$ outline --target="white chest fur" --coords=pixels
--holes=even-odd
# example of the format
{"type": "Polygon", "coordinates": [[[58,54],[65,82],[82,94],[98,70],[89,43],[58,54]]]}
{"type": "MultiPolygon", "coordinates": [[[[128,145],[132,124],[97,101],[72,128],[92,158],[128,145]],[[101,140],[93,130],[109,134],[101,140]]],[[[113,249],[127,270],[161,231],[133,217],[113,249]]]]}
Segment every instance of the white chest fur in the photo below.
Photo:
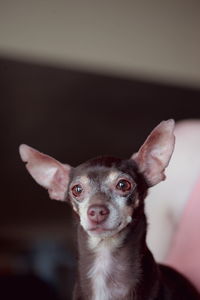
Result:
{"type": "MultiPolygon", "coordinates": [[[[120,271],[120,273],[125,271],[123,266],[116,259],[113,255],[113,251],[119,244],[119,240],[116,246],[116,241],[110,241],[109,242],[105,241],[101,241],[93,250],[95,254],[95,259],[91,268],[88,273],[88,277],[92,283],[92,300],[107,300],[124,298],[128,292],[127,287],[123,283],[118,281],[116,277],[116,273],[120,271]]],[[[94,247],[94,240],[93,245],[94,247]]]]}
{"type": "Polygon", "coordinates": [[[109,249],[103,248],[102,249],[98,249],[94,263],[88,274],[88,275],[92,282],[93,298],[93,300],[107,300],[111,299],[111,292],[108,286],[108,281],[110,274],[111,276],[111,271],[113,263],[112,257],[110,252],[109,249]]]}

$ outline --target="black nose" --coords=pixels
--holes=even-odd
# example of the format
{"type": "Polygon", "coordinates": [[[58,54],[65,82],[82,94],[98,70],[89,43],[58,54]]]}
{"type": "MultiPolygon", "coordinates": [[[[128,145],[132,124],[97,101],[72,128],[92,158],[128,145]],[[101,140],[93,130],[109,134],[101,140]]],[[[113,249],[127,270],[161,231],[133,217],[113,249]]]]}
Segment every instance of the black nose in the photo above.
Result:
{"type": "Polygon", "coordinates": [[[87,213],[89,218],[89,219],[92,223],[99,224],[106,220],[108,216],[110,211],[109,210],[105,205],[91,205],[88,209],[87,213]]]}

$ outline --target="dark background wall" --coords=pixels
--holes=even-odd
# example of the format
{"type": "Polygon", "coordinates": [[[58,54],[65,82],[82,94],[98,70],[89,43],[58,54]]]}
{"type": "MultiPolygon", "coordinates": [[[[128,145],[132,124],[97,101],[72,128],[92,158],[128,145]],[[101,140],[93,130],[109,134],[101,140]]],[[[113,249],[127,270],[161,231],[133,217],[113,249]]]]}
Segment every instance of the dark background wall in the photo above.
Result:
{"type": "Polygon", "coordinates": [[[186,118],[200,118],[200,90],[169,85],[165,85],[158,82],[150,82],[134,79],[106,76],[85,71],[52,67],[44,65],[11,60],[1,57],[0,62],[1,146],[0,150],[1,182],[0,237],[0,271],[1,279],[0,283],[4,287],[13,280],[13,287],[15,287],[15,278],[20,275],[22,279],[18,285],[17,293],[21,295],[27,291],[19,285],[29,280],[27,286],[37,286],[33,279],[33,275],[43,281],[45,292],[53,288],[56,292],[57,296],[51,291],[52,298],[70,296],[74,274],[75,262],[75,246],[74,239],[75,233],[70,208],[67,204],[49,200],[47,192],[38,186],[28,174],[19,158],[18,147],[21,143],[26,143],[37,149],[73,166],[100,154],[111,154],[121,157],[128,157],[137,150],[152,128],[164,119],[173,118],[177,121],[186,118]]]}

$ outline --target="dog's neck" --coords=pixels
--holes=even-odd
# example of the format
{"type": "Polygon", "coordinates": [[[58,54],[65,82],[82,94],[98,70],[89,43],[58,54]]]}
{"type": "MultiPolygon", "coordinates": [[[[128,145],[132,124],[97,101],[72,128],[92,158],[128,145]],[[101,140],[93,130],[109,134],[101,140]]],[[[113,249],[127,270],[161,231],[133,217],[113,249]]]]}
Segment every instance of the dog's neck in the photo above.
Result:
{"type": "MultiPolygon", "coordinates": [[[[141,286],[145,280],[142,270],[147,269],[146,274],[149,274],[148,268],[155,265],[154,261],[147,248],[145,240],[146,236],[146,219],[144,215],[131,224],[115,236],[101,240],[100,238],[88,236],[86,232],[80,226],[78,231],[79,251],[79,285],[83,299],[100,300],[105,300],[134,299],[134,295],[138,297],[143,297],[141,286]]],[[[152,287],[151,282],[153,278],[152,277],[146,287],[146,292],[151,293],[149,291],[152,287]]]]}

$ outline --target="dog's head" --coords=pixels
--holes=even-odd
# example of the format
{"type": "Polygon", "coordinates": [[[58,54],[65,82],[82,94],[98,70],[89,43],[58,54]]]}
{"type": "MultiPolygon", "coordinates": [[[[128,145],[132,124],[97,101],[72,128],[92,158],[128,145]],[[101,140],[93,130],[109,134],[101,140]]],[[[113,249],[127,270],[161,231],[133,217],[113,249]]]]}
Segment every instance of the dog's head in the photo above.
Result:
{"type": "Polygon", "coordinates": [[[174,120],[162,121],[155,129],[154,129],[140,149],[128,160],[124,160],[111,157],[101,157],[90,160],[75,168],[70,167],[69,165],[63,164],[52,158],[26,145],[20,145],[20,154],[23,161],[27,163],[26,166],[29,172],[35,180],[49,191],[50,198],[58,200],[69,200],[74,210],[78,215],[80,219],[80,223],[86,232],[92,236],[108,237],[113,236],[124,228],[130,223],[134,217],[134,212],[143,200],[146,193],[147,188],[156,184],[165,179],[164,171],[168,164],[174,148],[174,120]]]}

